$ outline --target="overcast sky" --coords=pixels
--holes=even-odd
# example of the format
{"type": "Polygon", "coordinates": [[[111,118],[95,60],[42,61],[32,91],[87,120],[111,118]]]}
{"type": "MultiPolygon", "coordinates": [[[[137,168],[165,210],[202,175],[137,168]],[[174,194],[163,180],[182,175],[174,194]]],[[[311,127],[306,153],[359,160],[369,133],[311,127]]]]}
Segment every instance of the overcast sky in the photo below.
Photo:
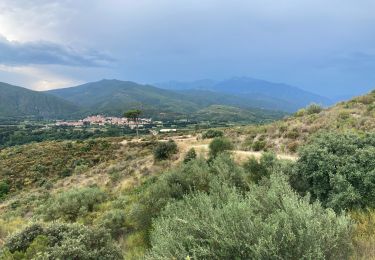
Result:
{"type": "Polygon", "coordinates": [[[325,95],[337,95],[358,94],[375,88],[375,0],[185,0],[4,0],[0,0],[0,80],[38,90],[65,87],[106,78],[114,78],[145,83],[173,80],[193,80],[205,78],[222,79],[234,76],[247,76],[290,84],[325,95]]]}

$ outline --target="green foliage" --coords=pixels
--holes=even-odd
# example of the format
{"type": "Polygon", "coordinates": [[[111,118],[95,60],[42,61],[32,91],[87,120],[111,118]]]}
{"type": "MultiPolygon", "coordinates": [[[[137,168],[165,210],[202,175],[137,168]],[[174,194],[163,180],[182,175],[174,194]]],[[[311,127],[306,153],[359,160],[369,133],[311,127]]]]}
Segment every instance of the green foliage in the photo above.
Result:
{"type": "Polygon", "coordinates": [[[331,210],[323,209],[318,203],[310,204],[308,199],[302,199],[292,191],[286,180],[278,175],[272,175],[269,184],[259,186],[253,185],[244,197],[233,189],[223,186],[214,187],[209,194],[203,193],[196,193],[179,202],[169,204],[158,219],[153,224],[154,230],[151,235],[151,250],[146,259],[185,259],[189,256],[193,259],[347,259],[350,253],[351,247],[350,235],[351,231],[351,226],[349,218],[337,215],[331,210]]]}
{"type": "Polygon", "coordinates": [[[316,114],[320,113],[323,109],[322,106],[312,103],[314,104],[310,104],[306,109],[306,113],[309,115],[316,114]]]}
{"type": "Polygon", "coordinates": [[[302,108],[303,109],[299,109],[295,114],[295,117],[301,117],[305,116],[307,112],[306,109],[302,108]]]}
{"type": "Polygon", "coordinates": [[[172,140],[167,141],[169,142],[159,142],[155,148],[154,151],[154,159],[157,160],[163,160],[170,159],[172,155],[177,153],[178,149],[177,144],[172,140]]]}
{"type": "Polygon", "coordinates": [[[0,181],[0,201],[3,198],[9,193],[10,189],[9,185],[7,181],[0,181]]]}
{"type": "Polygon", "coordinates": [[[260,180],[265,177],[268,178],[270,177],[271,173],[273,173],[275,168],[280,165],[280,163],[277,159],[275,155],[271,153],[264,153],[260,159],[259,162],[255,157],[251,157],[244,165],[244,169],[247,174],[249,174],[249,177],[252,182],[259,183],[260,180]]]}
{"type": "Polygon", "coordinates": [[[184,163],[186,163],[192,160],[196,159],[197,155],[195,150],[196,149],[192,148],[186,153],[184,160],[184,163]]]}
{"type": "Polygon", "coordinates": [[[47,201],[39,210],[44,220],[55,220],[60,219],[66,221],[72,222],[76,221],[78,217],[84,216],[88,213],[94,211],[95,208],[107,198],[106,194],[98,188],[94,187],[95,188],[74,188],[70,190],[59,193],[54,196],[47,201]]]}
{"type": "Polygon", "coordinates": [[[223,137],[224,133],[222,131],[213,129],[209,129],[209,130],[203,133],[202,136],[203,139],[208,139],[218,137],[223,137]]]}
{"type": "Polygon", "coordinates": [[[113,238],[117,238],[121,235],[125,233],[126,229],[125,224],[126,216],[124,210],[118,209],[113,209],[111,210],[106,212],[102,215],[101,215],[96,224],[100,227],[102,227],[110,231],[110,233],[113,238]]]}
{"type": "Polygon", "coordinates": [[[90,228],[77,224],[66,224],[55,223],[47,225],[39,224],[34,224],[15,234],[8,238],[4,246],[3,257],[8,257],[4,259],[93,259],[123,259],[121,252],[116,246],[105,229],[99,228],[90,228]]]}
{"type": "Polygon", "coordinates": [[[296,170],[291,178],[291,182],[294,188],[303,193],[309,192],[313,200],[317,199],[326,207],[330,207],[338,211],[345,209],[375,207],[375,196],[374,192],[375,186],[375,134],[367,134],[363,136],[348,133],[344,134],[330,133],[322,133],[315,137],[310,144],[306,145],[300,152],[300,157],[296,164],[296,170]]]}
{"type": "Polygon", "coordinates": [[[159,179],[153,181],[140,196],[139,202],[135,206],[132,212],[132,217],[137,224],[139,228],[147,230],[149,229],[152,218],[157,217],[162,209],[170,202],[180,200],[186,195],[196,191],[208,192],[212,184],[216,182],[224,182],[231,186],[235,186],[242,190],[247,190],[248,184],[243,169],[236,165],[230,157],[223,155],[214,159],[210,164],[202,159],[193,160],[167,173],[162,174],[159,179]]]}
{"type": "Polygon", "coordinates": [[[210,145],[209,143],[210,155],[212,159],[221,153],[232,150],[233,149],[233,145],[229,139],[223,138],[218,137],[211,141],[210,145]]]}
{"type": "Polygon", "coordinates": [[[255,141],[252,145],[252,149],[255,151],[260,151],[265,149],[267,143],[265,142],[267,141],[262,140],[259,140],[255,141]]]}
{"type": "Polygon", "coordinates": [[[137,109],[133,109],[135,110],[130,110],[124,113],[124,116],[127,118],[129,118],[135,121],[137,121],[139,117],[142,113],[142,111],[137,109]]]}

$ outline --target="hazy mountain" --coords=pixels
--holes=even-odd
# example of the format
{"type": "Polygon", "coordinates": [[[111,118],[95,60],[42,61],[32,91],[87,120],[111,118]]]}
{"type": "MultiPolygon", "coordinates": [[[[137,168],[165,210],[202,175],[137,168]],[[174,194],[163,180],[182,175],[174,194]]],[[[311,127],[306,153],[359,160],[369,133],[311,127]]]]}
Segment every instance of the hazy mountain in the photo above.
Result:
{"type": "Polygon", "coordinates": [[[209,79],[204,79],[200,80],[187,82],[179,81],[169,81],[157,83],[152,84],[154,85],[154,86],[166,89],[175,90],[179,90],[198,89],[206,89],[204,90],[212,89],[215,85],[215,84],[219,82],[209,79]]]}
{"type": "Polygon", "coordinates": [[[20,87],[4,83],[0,83],[0,116],[5,117],[19,117],[26,116],[49,117],[68,117],[79,109],[77,106],[67,101],[45,93],[34,91],[20,87]]]}
{"type": "MultiPolygon", "coordinates": [[[[48,91],[48,93],[52,94],[76,104],[84,108],[83,112],[96,113],[103,113],[115,115],[120,115],[126,110],[136,108],[142,109],[147,116],[159,117],[162,112],[164,118],[166,113],[168,117],[191,116],[199,110],[212,105],[225,105],[245,108],[249,110],[253,109],[255,114],[259,114],[259,118],[263,118],[262,114],[270,111],[254,109],[252,105],[247,99],[223,93],[218,93],[206,90],[188,90],[174,91],[163,89],[148,85],[143,85],[128,81],[110,80],[101,80],[101,81],[89,83],[74,87],[48,91]]],[[[284,116],[283,113],[277,112],[272,115],[284,116]]]]}
{"type": "Polygon", "coordinates": [[[248,104],[254,107],[292,112],[311,103],[318,103],[324,105],[329,105],[333,103],[330,99],[292,86],[280,83],[275,83],[262,80],[245,77],[237,77],[218,82],[207,80],[188,82],[182,82],[172,81],[164,83],[158,83],[158,86],[164,88],[178,90],[185,89],[183,90],[193,89],[208,90],[220,93],[231,94],[229,95],[240,97],[247,100],[248,104]]]}

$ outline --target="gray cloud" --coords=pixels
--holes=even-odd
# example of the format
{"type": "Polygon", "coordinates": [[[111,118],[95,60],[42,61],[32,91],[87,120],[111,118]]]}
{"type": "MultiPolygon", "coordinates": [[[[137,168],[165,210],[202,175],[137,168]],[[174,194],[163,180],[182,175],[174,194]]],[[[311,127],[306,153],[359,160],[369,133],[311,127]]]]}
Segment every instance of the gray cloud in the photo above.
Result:
{"type": "Polygon", "coordinates": [[[21,65],[44,64],[49,65],[53,64],[58,65],[89,67],[104,67],[108,66],[114,62],[115,60],[108,55],[92,50],[79,50],[66,46],[46,41],[39,41],[22,43],[13,41],[8,41],[5,37],[0,37],[0,64],[9,65],[21,65]]]}
{"type": "Polygon", "coordinates": [[[375,61],[374,52],[375,0],[352,1],[332,0],[234,0],[230,1],[218,0],[79,0],[0,0],[0,34],[23,43],[0,41],[0,64],[55,64],[41,67],[52,74],[80,81],[93,81],[102,78],[115,78],[145,82],[207,78],[220,79],[235,76],[248,76],[292,84],[325,95],[362,93],[375,86],[375,61]],[[98,67],[112,62],[110,57],[93,51],[83,51],[79,48],[94,50],[109,50],[116,59],[116,66],[98,67]]]}

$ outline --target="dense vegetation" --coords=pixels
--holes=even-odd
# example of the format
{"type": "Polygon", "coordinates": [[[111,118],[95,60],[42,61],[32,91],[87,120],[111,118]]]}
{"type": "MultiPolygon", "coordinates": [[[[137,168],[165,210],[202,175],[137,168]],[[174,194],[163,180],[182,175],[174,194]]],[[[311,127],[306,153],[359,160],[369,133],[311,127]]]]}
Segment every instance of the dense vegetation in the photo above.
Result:
{"type": "Polygon", "coordinates": [[[0,148],[31,143],[36,142],[66,140],[85,140],[90,138],[107,137],[111,137],[122,136],[126,134],[133,134],[134,131],[128,128],[119,127],[115,126],[108,126],[103,129],[96,129],[94,130],[89,128],[77,129],[73,127],[53,127],[45,128],[44,125],[36,125],[26,125],[22,127],[18,126],[0,126],[0,148]]]}
{"type": "Polygon", "coordinates": [[[303,193],[310,193],[312,200],[319,200],[324,206],[332,208],[338,211],[349,209],[375,207],[375,133],[367,134],[363,136],[347,133],[338,135],[333,133],[325,133],[317,136],[307,145],[300,152],[300,157],[296,165],[296,172],[292,179],[293,186],[299,191],[303,193]]]}

